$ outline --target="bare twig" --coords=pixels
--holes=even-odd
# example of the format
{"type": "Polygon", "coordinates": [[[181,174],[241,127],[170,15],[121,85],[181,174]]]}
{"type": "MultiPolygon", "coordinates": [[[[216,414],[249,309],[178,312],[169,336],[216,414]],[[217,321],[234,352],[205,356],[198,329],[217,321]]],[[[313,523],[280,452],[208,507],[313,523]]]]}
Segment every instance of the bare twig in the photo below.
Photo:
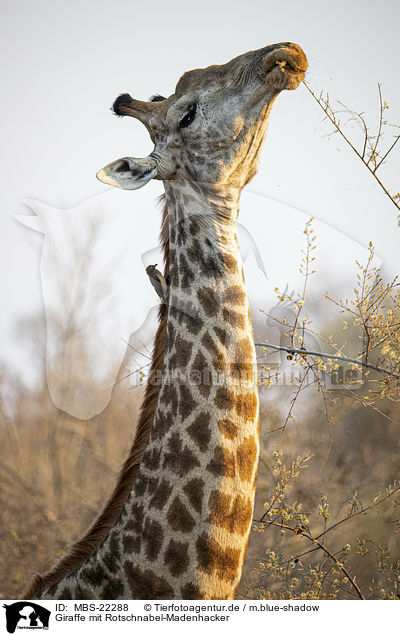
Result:
{"type": "Polygon", "coordinates": [[[382,99],[380,85],[378,85],[380,100],[380,114],[378,134],[374,143],[371,148],[370,156],[366,160],[366,146],[367,142],[372,140],[369,134],[364,120],[362,114],[352,112],[359,117],[363,123],[365,136],[363,150],[359,151],[342,129],[340,122],[336,117],[336,113],[330,105],[328,96],[324,99],[321,93],[319,97],[315,94],[306,81],[302,81],[304,85],[325,114],[334,127],[336,132],[338,132],[363,163],[376,180],[382,189],[399,211],[400,209],[400,203],[398,203],[394,195],[391,194],[377,175],[377,170],[393,149],[400,137],[400,135],[397,136],[394,142],[386,152],[378,163],[376,159],[377,155],[377,148],[382,136],[383,115],[383,111],[385,107],[382,103],[382,99]],[[372,160],[374,163],[373,167],[370,165],[372,160]]]}
{"type": "Polygon", "coordinates": [[[261,347],[284,351],[290,354],[298,354],[304,356],[310,355],[322,358],[332,359],[344,362],[347,362],[365,367],[391,376],[400,379],[400,374],[370,363],[367,363],[358,359],[345,356],[341,356],[334,354],[325,353],[303,349],[299,349],[291,347],[285,347],[268,343],[262,343],[256,342],[255,345],[261,347]]]}
{"type": "Polygon", "coordinates": [[[371,510],[379,505],[394,495],[400,492],[400,487],[398,487],[391,492],[387,493],[384,497],[354,513],[350,514],[346,517],[328,527],[321,533],[314,538],[318,540],[329,532],[345,522],[350,520],[371,510]]]}
{"type": "Polygon", "coordinates": [[[290,531],[298,535],[304,536],[306,538],[314,544],[327,555],[344,574],[348,579],[350,583],[356,591],[357,595],[361,600],[365,600],[365,597],[356,582],[355,577],[353,578],[342,563],[338,561],[334,555],[321,543],[304,529],[299,532],[299,527],[294,528],[285,524],[274,521],[268,521],[256,520],[255,523],[261,523],[267,526],[273,525],[282,529],[290,531]]]}

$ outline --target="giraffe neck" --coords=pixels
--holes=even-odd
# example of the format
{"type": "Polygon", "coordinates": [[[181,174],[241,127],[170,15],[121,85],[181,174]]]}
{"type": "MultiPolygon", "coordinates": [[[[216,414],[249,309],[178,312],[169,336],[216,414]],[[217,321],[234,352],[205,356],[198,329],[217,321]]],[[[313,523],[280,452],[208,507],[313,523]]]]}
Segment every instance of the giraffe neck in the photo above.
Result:
{"type": "Polygon", "coordinates": [[[255,374],[256,362],[249,309],[237,244],[235,225],[238,209],[238,193],[233,191],[217,192],[182,183],[167,183],[165,187],[169,218],[170,244],[170,289],[164,365],[152,429],[132,492],[110,534],[88,561],[75,573],[49,591],[45,598],[85,598],[190,599],[233,598],[239,583],[252,519],[259,445],[258,438],[258,399],[255,374]]]}

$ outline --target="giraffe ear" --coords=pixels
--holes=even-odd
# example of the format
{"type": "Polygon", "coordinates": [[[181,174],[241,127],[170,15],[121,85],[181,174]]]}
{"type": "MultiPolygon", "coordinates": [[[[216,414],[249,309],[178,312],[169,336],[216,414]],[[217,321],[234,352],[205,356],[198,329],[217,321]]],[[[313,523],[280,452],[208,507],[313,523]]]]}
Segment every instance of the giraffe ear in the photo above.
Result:
{"type": "Polygon", "coordinates": [[[157,170],[156,160],[150,156],[140,159],[129,157],[122,158],[107,165],[96,174],[97,178],[104,183],[123,189],[130,190],[139,189],[156,176],[157,170]]]}

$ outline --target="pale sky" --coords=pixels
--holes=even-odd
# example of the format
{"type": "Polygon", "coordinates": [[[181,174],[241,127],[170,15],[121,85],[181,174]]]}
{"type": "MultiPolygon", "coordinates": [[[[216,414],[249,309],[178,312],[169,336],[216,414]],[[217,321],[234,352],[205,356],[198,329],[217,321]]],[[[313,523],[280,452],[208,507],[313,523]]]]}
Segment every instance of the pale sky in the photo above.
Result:
{"type": "MultiPolygon", "coordinates": [[[[390,105],[386,118],[400,125],[400,90],[397,71],[400,6],[395,0],[322,3],[317,0],[302,2],[288,0],[283,3],[250,0],[246,2],[205,0],[201,4],[178,1],[144,3],[118,0],[59,3],[49,0],[3,2],[1,6],[1,85],[4,93],[0,103],[2,196],[0,209],[1,263],[0,355],[23,367],[25,354],[15,327],[16,319],[44,310],[39,269],[42,237],[17,223],[11,215],[30,213],[21,200],[28,198],[42,201],[56,208],[72,208],[109,189],[97,181],[94,174],[108,162],[123,156],[145,156],[153,149],[146,129],[137,121],[115,118],[108,109],[119,92],[128,92],[142,100],[156,93],[170,95],[183,71],[224,62],[241,53],[276,42],[292,41],[301,45],[310,60],[307,79],[315,91],[328,90],[332,103],[337,98],[356,111],[364,111],[372,126],[377,124],[378,100],[377,83],[381,82],[384,98],[390,105]]],[[[282,93],[273,107],[259,172],[248,188],[292,209],[314,216],[365,247],[372,240],[388,277],[399,272],[399,231],[396,210],[359,160],[337,135],[329,136],[330,126],[322,121],[323,115],[302,84],[296,91],[282,93]]],[[[269,214],[260,214],[254,229],[268,259],[268,244],[285,241],[271,205],[269,214]]],[[[400,149],[381,173],[393,193],[400,190],[400,149]]],[[[135,192],[131,192],[132,210],[139,228],[158,217],[142,214],[135,192]]],[[[302,236],[290,240],[290,250],[300,250],[302,236]]],[[[146,205],[151,205],[156,190],[151,187],[145,196],[146,205]]],[[[331,239],[342,249],[334,231],[331,239]]]]}

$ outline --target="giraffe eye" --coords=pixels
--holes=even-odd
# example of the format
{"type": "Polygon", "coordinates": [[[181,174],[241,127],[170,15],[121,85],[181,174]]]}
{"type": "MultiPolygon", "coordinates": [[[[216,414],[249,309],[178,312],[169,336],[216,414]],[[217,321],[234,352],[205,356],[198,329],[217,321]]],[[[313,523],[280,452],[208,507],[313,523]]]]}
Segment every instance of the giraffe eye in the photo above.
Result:
{"type": "Polygon", "coordinates": [[[193,121],[195,117],[196,113],[196,104],[195,104],[190,107],[190,108],[186,115],[179,121],[178,128],[180,129],[188,127],[193,121]]]}

